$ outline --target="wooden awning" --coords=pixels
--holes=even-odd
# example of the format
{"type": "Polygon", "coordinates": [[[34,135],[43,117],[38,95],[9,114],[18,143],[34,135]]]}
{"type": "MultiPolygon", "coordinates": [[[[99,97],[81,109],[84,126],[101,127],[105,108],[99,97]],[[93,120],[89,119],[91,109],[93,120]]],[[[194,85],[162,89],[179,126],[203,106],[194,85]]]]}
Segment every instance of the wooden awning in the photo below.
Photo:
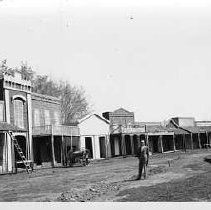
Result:
{"type": "Polygon", "coordinates": [[[11,131],[12,132],[26,132],[26,130],[18,127],[18,126],[13,125],[5,122],[0,122],[0,132],[7,132],[11,131]]]}

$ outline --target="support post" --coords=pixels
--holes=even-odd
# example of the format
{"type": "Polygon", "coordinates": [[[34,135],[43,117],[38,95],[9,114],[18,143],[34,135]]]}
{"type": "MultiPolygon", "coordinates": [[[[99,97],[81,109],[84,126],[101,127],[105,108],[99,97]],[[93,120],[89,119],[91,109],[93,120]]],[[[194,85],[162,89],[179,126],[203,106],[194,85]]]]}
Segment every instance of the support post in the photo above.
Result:
{"type": "Polygon", "coordinates": [[[200,133],[198,133],[198,138],[199,146],[200,150],[202,148],[201,144],[200,133]]]}
{"type": "Polygon", "coordinates": [[[54,143],[54,136],[53,129],[53,125],[51,125],[52,131],[51,135],[51,139],[52,153],[52,167],[55,167],[56,163],[55,158],[54,143]]]}
{"type": "Polygon", "coordinates": [[[14,143],[12,139],[11,140],[11,145],[12,149],[11,147],[12,153],[12,172],[14,172],[15,174],[16,170],[16,166],[15,153],[14,143]]]}
{"type": "Polygon", "coordinates": [[[164,136],[160,135],[160,141],[161,149],[161,153],[163,153],[164,152],[163,147],[163,137],[164,136]]]}
{"type": "Polygon", "coordinates": [[[121,144],[122,156],[125,157],[126,157],[126,153],[125,142],[125,135],[123,134],[121,134],[121,144]]]}
{"type": "Polygon", "coordinates": [[[134,155],[134,148],[133,135],[130,135],[131,147],[131,154],[134,155]]]}
{"type": "Polygon", "coordinates": [[[146,144],[149,148],[149,140],[148,135],[145,135],[146,143],[146,144]]]}
{"type": "Polygon", "coordinates": [[[107,160],[108,156],[108,137],[109,136],[105,135],[105,157],[107,160]]]}
{"type": "Polygon", "coordinates": [[[140,146],[140,135],[137,135],[137,145],[139,149],[140,146]]]}
{"type": "Polygon", "coordinates": [[[183,145],[185,153],[186,153],[186,145],[185,134],[183,134],[183,145]]]}
{"type": "Polygon", "coordinates": [[[72,130],[70,128],[71,134],[70,132],[70,137],[71,149],[72,151],[72,130]]]}
{"type": "Polygon", "coordinates": [[[207,142],[207,148],[209,148],[209,134],[210,133],[206,132],[207,142]]]}
{"type": "Polygon", "coordinates": [[[27,93],[27,106],[28,122],[28,139],[27,137],[28,144],[28,148],[27,146],[28,152],[28,157],[27,159],[32,161],[33,163],[34,161],[33,146],[32,130],[32,104],[31,93],[27,93]]]}
{"type": "Polygon", "coordinates": [[[175,134],[173,134],[173,150],[176,151],[175,138],[175,134]]]}
{"type": "Polygon", "coordinates": [[[193,134],[192,133],[190,134],[191,140],[191,148],[193,151],[193,134]]]}
{"type": "Polygon", "coordinates": [[[61,153],[61,160],[63,167],[65,162],[64,153],[64,139],[63,135],[61,136],[62,140],[61,153]]]}

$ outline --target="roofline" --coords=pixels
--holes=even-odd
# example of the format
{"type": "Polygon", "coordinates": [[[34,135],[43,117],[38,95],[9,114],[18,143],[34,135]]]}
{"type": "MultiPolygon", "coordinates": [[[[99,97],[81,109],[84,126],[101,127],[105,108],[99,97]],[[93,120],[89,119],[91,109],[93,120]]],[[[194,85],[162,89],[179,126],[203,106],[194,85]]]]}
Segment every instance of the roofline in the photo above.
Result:
{"type": "Polygon", "coordinates": [[[173,117],[170,119],[177,119],[175,118],[184,119],[194,119],[195,121],[195,117],[173,117]]]}
{"type": "Polygon", "coordinates": [[[121,107],[117,109],[112,112],[111,113],[111,114],[121,109],[122,109],[128,113],[132,115],[133,114],[134,116],[134,112],[129,111],[122,107],[121,107]]]}
{"type": "Polygon", "coordinates": [[[58,102],[62,101],[56,97],[43,94],[33,92],[31,93],[33,98],[33,96],[37,97],[35,96],[49,100],[54,100],[58,102]]]}
{"type": "Polygon", "coordinates": [[[92,116],[94,115],[104,121],[108,124],[110,124],[110,121],[103,117],[98,114],[94,113],[87,115],[78,121],[79,124],[88,119],[92,116]]]}

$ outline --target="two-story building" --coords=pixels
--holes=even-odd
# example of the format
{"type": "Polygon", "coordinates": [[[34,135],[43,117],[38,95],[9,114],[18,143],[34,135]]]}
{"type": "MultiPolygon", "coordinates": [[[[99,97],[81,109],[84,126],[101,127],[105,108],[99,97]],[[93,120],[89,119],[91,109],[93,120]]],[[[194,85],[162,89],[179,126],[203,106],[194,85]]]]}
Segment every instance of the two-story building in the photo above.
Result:
{"type": "MultiPolygon", "coordinates": [[[[33,93],[31,82],[23,79],[19,72],[15,72],[15,76],[1,73],[0,76],[0,121],[8,123],[9,125],[17,127],[16,132],[13,128],[13,134],[16,138],[19,145],[22,149],[26,159],[35,163],[35,167],[38,166],[42,167],[49,166],[58,166],[66,164],[66,153],[72,146],[79,147],[79,131],[78,127],[61,125],[61,108],[59,99],[49,96],[33,93]]],[[[2,133],[0,135],[0,163],[4,158],[5,168],[2,164],[2,173],[11,173],[15,171],[15,163],[19,162],[20,158],[17,152],[9,135],[2,133]]]]}

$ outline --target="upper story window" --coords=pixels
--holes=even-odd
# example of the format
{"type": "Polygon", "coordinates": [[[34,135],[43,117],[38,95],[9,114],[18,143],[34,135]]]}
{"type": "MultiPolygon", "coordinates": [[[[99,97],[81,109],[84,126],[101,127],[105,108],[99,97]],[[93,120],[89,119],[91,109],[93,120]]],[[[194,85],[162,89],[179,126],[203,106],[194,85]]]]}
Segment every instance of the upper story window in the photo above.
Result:
{"type": "Polygon", "coordinates": [[[14,101],[14,124],[19,127],[22,128],[24,128],[24,119],[23,104],[24,102],[22,100],[16,99],[14,101]]]}
{"type": "Polygon", "coordinates": [[[39,109],[35,109],[34,112],[34,126],[40,126],[40,110],[39,109]]]}
{"type": "Polygon", "coordinates": [[[45,125],[50,125],[51,124],[50,119],[50,111],[49,110],[45,110],[44,112],[45,120],[45,125]]]}
{"type": "Polygon", "coordinates": [[[59,125],[60,123],[60,119],[58,111],[55,111],[54,114],[54,121],[55,125],[59,125]]]}

